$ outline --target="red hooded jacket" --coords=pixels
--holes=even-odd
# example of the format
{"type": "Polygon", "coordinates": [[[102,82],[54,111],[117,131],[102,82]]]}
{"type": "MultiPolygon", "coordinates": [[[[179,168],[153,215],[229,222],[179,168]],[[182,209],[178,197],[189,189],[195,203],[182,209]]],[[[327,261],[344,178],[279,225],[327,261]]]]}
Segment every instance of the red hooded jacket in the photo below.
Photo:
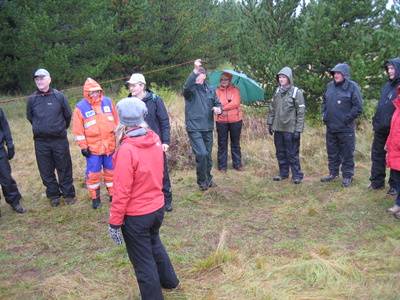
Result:
{"type": "Polygon", "coordinates": [[[124,135],[122,143],[113,156],[114,169],[113,186],[113,200],[111,203],[109,223],[117,226],[122,225],[125,215],[134,216],[149,214],[159,209],[164,206],[164,195],[162,191],[163,184],[162,183],[163,178],[164,162],[162,144],[157,134],[153,131],[149,130],[147,135],[137,136],[124,135]]]}
{"type": "Polygon", "coordinates": [[[397,98],[392,102],[396,109],[393,114],[391,121],[390,129],[390,133],[387,139],[386,144],[386,152],[387,150],[386,161],[387,167],[395,170],[400,171],[400,85],[397,89],[397,98]]]}

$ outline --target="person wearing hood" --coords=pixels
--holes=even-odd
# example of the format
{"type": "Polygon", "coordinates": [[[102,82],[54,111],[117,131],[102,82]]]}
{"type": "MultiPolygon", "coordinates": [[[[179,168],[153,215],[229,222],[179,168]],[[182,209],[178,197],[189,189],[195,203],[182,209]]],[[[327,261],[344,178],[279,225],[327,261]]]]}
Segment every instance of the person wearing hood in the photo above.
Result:
{"type": "Polygon", "coordinates": [[[320,179],[323,182],[329,182],[338,178],[340,165],[342,173],[342,187],[350,187],[354,173],[355,129],[355,120],[362,112],[362,99],[359,86],[354,81],[350,80],[350,69],[347,63],[338,63],[331,71],[334,80],[329,83],[323,94],[322,113],[322,118],[326,126],[326,145],[328,157],[328,162],[329,176],[320,179]]]}
{"type": "Polygon", "coordinates": [[[86,185],[92,200],[92,206],[95,210],[101,206],[100,193],[100,185],[102,178],[102,170],[104,173],[104,183],[107,189],[111,202],[113,195],[113,168],[112,159],[115,149],[115,137],[114,130],[118,122],[118,117],[115,105],[110,98],[103,96],[103,90],[99,84],[91,78],[87,78],[85,82],[83,92],[85,98],[78,102],[75,108],[73,116],[73,130],[76,142],[80,148],[82,154],[86,159],[86,185]]]}
{"type": "Polygon", "coordinates": [[[65,95],[59,91],[50,86],[51,80],[50,73],[44,69],[38,69],[34,74],[34,79],[37,89],[28,99],[26,109],[26,114],[27,118],[32,125],[33,134],[36,158],[39,171],[42,181],[46,188],[46,195],[50,200],[50,206],[55,207],[60,204],[60,197],[63,197],[65,201],[68,205],[74,204],[75,190],[73,183],[73,179],[72,162],[67,135],[67,130],[70,124],[72,115],[71,109],[65,95]],[[55,173],[57,171],[57,178],[55,173]]]}
{"type": "Polygon", "coordinates": [[[179,282],[169,257],[161,241],[159,233],[164,217],[164,195],[162,191],[163,186],[164,152],[162,143],[159,137],[154,131],[150,130],[144,120],[148,110],[144,102],[134,96],[120,100],[117,104],[119,119],[119,124],[115,130],[117,149],[113,158],[114,168],[114,196],[110,209],[109,226],[108,230],[111,238],[117,245],[125,241],[127,252],[135,272],[141,295],[142,300],[163,300],[162,288],[171,289],[176,288],[179,282]]]}
{"type": "Polygon", "coordinates": [[[292,69],[288,67],[284,67],[276,76],[279,85],[270,103],[270,108],[267,122],[269,133],[274,136],[274,141],[279,169],[279,175],[273,178],[274,181],[279,181],[289,177],[289,169],[291,167],[293,183],[300,184],[304,176],[301,170],[299,155],[300,143],[300,135],[303,131],[305,114],[305,103],[303,93],[299,88],[294,85],[292,69]]]}
{"type": "MultiPolygon", "coordinates": [[[[391,120],[395,107],[393,104],[394,99],[396,99],[396,90],[400,85],[400,57],[385,61],[384,65],[386,72],[388,75],[388,80],[382,88],[377,108],[372,120],[374,135],[371,150],[371,159],[372,163],[371,168],[370,185],[364,189],[371,190],[383,188],[385,187],[386,170],[386,152],[384,148],[387,139],[389,135],[391,120]]],[[[397,190],[392,171],[390,171],[390,176],[388,181],[389,187],[387,194],[396,195],[398,190],[397,190]]]]}
{"type": "Polygon", "coordinates": [[[222,174],[227,172],[228,144],[228,136],[230,137],[231,153],[233,167],[240,172],[244,170],[242,166],[241,155],[240,138],[243,121],[242,118],[240,89],[232,84],[232,74],[225,72],[220,75],[220,87],[215,91],[218,97],[222,106],[222,112],[216,118],[216,125],[218,137],[218,168],[222,174]]]}
{"type": "Polygon", "coordinates": [[[163,191],[165,198],[165,207],[166,211],[170,212],[173,210],[172,201],[172,189],[168,169],[166,153],[168,150],[170,142],[170,127],[169,116],[162,98],[146,88],[146,81],[144,76],[138,73],[134,73],[127,82],[129,86],[130,93],[128,97],[136,97],[142,100],[145,104],[148,110],[148,112],[145,117],[145,121],[149,126],[149,128],[158,134],[162,143],[164,154],[164,168],[163,187],[163,191]]]}
{"type": "Polygon", "coordinates": [[[217,186],[212,180],[211,170],[213,165],[212,158],[213,135],[214,125],[214,119],[213,114],[217,115],[221,114],[222,107],[214,88],[205,80],[206,76],[206,72],[201,63],[201,58],[194,61],[194,69],[187,79],[183,88],[183,95],[185,99],[185,119],[186,129],[196,160],[196,169],[197,183],[201,191],[204,191],[211,187],[217,186]]]}

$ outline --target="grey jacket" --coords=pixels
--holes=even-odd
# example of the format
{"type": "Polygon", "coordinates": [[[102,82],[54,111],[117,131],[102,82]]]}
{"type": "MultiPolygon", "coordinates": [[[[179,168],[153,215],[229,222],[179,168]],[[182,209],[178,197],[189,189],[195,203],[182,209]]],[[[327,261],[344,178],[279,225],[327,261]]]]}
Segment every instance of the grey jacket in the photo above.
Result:
{"type": "Polygon", "coordinates": [[[277,73],[276,78],[279,84],[279,75],[284,75],[289,79],[290,85],[288,88],[278,87],[270,103],[269,112],[267,123],[271,126],[273,131],[290,132],[303,132],[305,113],[305,103],[303,93],[301,90],[294,85],[292,70],[288,67],[285,67],[277,73]]]}

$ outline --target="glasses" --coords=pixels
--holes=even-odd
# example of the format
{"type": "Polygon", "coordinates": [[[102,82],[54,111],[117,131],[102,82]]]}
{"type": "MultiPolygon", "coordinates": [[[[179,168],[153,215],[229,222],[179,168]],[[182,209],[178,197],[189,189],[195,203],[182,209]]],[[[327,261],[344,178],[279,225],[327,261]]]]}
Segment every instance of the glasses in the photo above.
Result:
{"type": "Polygon", "coordinates": [[[220,79],[220,81],[229,81],[229,79],[220,79]]]}
{"type": "Polygon", "coordinates": [[[88,94],[91,96],[99,95],[100,93],[100,91],[93,91],[88,94]]]}

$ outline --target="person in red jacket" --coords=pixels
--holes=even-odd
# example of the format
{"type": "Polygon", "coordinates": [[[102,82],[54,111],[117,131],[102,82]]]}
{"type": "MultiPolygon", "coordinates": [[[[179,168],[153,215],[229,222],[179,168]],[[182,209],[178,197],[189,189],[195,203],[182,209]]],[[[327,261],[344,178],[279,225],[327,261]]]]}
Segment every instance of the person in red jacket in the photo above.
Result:
{"type": "MultiPolygon", "coordinates": [[[[386,160],[387,167],[391,169],[396,186],[396,190],[400,192],[400,85],[397,89],[397,98],[392,102],[395,107],[395,110],[392,116],[390,128],[390,132],[385,145],[385,150],[387,151],[386,160]]],[[[388,211],[386,212],[393,213],[396,218],[400,220],[400,194],[398,193],[396,198],[396,202],[394,206],[386,210],[388,211]]]]}
{"type": "Polygon", "coordinates": [[[164,160],[162,143],[158,135],[154,131],[149,130],[144,118],[148,111],[144,102],[134,96],[120,100],[117,104],[120,125],[115,129],[117,149],[113,158],[114,168],[114,196],[110,207],[109,232],[112,239],[116,244],[121,244],[124,238],[130,260],[134,268],[141,295],[142,300],[158,300],[163,299],[162,288],[171,289],[177,287],[179,282],[169,257],[160,239],[159,231],[163,221],[165,211],[164,207],[163,180],[164,160]]]}
{"type": "Polygon", "coordinates": [[[216,116],[216,125],[218,137],[218,167],[221,173],[226,173],[227,169],[228,143],[228,135],[230,136],[231,146],[231,152],[233,167],[239,171],[243,171],[241,159],[240,137],[242,126],[242,114],[240,104],[241,102],[240,89],[236,87],[232,84],[232,74],[225,72],[221,74],[220,81],[220,87],[215,91],[218,97],[222,106],[222,113],[216,116]]]}
{"type": "Polygon", "coordinates": [[[113,191],[113,170],[112,159],[115,149],[115,137],[114,130],[118,122],[118,116],[114,104],[110,98],[103,96],[103,91],[100,85],[93,79],[87,78],[84,87],[83,93],[85,98],[77,103],[73,116],[73,129],[75,140],[80,148],[83,156],[86,157],[86,185],[92,199],[92,205],[95,210],[101,206],[100,195],[100,185],[102,177],[102,168],[104,172],[104,181],[110,197],[110,201],[112,201],[113,191]]]}

